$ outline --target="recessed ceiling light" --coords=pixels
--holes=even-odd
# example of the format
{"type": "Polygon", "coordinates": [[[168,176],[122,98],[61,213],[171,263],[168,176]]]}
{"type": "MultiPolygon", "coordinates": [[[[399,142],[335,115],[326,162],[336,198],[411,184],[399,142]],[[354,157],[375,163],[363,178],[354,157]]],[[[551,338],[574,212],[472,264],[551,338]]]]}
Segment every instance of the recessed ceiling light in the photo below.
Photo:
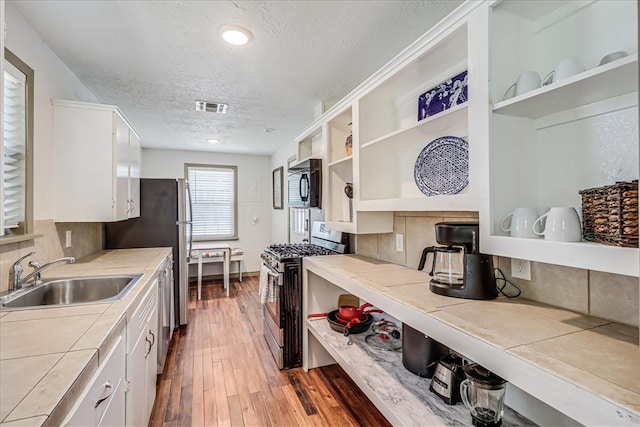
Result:
{"type": "Polygon", "coordinates": [[[221,35],[225,41],[233,45],[244,45],[252,40],[252,33],[247,29],[243,27],[234,25],[224,25],[220,30],[221,35]]]}
{"type": "Polygon", "coordinates": [[[207,142],[211,144],[216,144],[220,142],[220,140],[216,138],[209,138],[208,137],[207,142]]]}

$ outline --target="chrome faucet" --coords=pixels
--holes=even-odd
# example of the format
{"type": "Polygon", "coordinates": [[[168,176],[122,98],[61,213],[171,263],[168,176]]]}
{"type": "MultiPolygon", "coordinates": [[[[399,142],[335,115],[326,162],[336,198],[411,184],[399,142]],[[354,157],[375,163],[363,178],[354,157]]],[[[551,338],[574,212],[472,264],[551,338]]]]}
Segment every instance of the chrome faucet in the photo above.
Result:
{"type": "Polygon", "coordinates": [[[36,261],[32,261],[28,264],[35,270],[23,278],[22,275],[24,271],[21,263],[24,259],[35,254],[35,250],[17,260],[11,267],[9,281],[9,292],[20,289],[33,278],[33,284],[38,284],[42,283],[41,278],[41,272],[51,267],[64,262],[67,263],[75,263],[75,257],[63,257],[49,262],[42,265],[36,261]]]}

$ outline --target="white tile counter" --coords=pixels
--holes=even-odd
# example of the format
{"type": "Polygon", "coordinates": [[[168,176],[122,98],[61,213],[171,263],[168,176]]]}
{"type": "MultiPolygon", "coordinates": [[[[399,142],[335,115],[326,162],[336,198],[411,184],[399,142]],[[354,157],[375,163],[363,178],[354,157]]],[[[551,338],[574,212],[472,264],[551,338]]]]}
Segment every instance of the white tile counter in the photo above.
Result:
{"type": "MultiPolygon", "coordinates": [[[[638,342],[638,329],[519,298],[512,299],[500,298],[490,301],[479,301],[453,298],[434,294],[429,289],[430,276],[424,272],[355,255],[308,257],[304,259],[305,296],[303,306],[305,313],[328,311],[336,308],[337,301],[332,295],[347,292],[354,294],[493,371],[520,389],[581,423],[589,425],[640,425],[640,348],[638,342]]],[[[323,361],[306,359],[309,366],[323,361]]]]}
{"type": "Polygon", "coordinates": [[[100,303],[76,306],[0,311],[0,426],[29,425],[59,425],[79,394],[98,367],[111,346],[113,340],[125,327],[127,322],[156,275],[163,261],[170,252],[171,248],[150,248],[103,251],[82,259],[73,264],[63,265],[46,271],[45,277],[67,277],[115,274],[144,274],[139,281],[122,300],[110,303],[100,303]]]}

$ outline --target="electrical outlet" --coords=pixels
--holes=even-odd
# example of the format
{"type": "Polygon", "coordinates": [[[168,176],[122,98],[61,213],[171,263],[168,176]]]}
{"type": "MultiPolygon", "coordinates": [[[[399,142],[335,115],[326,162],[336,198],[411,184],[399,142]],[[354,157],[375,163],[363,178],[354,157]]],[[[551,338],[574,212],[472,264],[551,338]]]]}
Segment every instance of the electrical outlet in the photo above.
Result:
{"type": "Polygon", "coordinates": [[[71,234],[71,230],[67,230],[65,233],[65,248],[68,248],[72,246],[71,234]]]}
{"type": "Polygon", "coordinates": [[[399,252],[403,252],[404,250],[403,234],[397,234],[395,235],[396,239],[396,251],[399,252]]]}
{"type": "Polygon", "coordinates": [[[511,261],[511,273],[512,277],[527,280],[531,280],[531,269],[529,260],[525,260],[512,258],[511,261]]]}

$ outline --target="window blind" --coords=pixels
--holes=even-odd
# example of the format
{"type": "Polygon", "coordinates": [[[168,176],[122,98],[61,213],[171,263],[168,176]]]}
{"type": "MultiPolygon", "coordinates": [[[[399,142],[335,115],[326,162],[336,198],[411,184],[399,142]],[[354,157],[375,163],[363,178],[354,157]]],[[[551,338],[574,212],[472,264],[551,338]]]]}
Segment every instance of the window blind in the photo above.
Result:
{"type": "Polygon", "coordinates": [[[16,228],[25,221],[26,167],[26,76],[5,61],[4,86],[4,109],[3,120],[4,138],[2,150],[2,182],[0,196],[2,203],[0,222],[1,228],[0,233],[9,228],[16,228]]]}
{"type": "Polygon", "coordinates": [[[213,240],[228,239],[237,237],[236,230],[236,171],[235,167],[215,166],[200,166],[196,167],[190,166],[188,170],[188,179],[192,202],[192,232],[194,240],[213,240]]]}

